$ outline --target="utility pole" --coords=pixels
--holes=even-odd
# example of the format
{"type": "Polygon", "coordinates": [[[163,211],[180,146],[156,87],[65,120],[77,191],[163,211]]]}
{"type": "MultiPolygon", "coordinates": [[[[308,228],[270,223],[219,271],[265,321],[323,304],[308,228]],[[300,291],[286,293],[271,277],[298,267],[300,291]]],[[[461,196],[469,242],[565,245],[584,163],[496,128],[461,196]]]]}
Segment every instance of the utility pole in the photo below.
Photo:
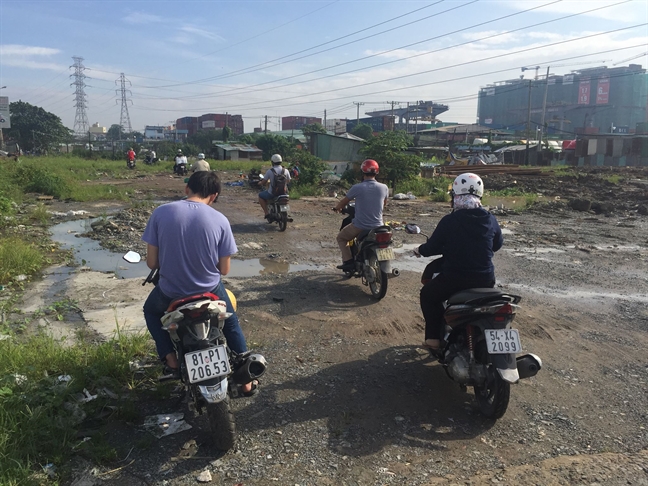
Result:
{"type": "Polygon", "coordinates": [[[356,126],[359,125],[359,118],[360,106],[366,104],[363,102],[353,102],[353,104],[357,105],[357,115],[356,126]]]}
{"type": "Polygon", "coordinates": [[[409,133],[409,102],[407,102],[406,120],[406,127],[405,129],[406,133],[409,133]]]}
{"type": "Polygon", "coordinates": [[[527,121],[526,128],[527,133],[526,140],[526,154],[525,161],[526,165],[529,165],[529,139],[530,135],[531,113],[531,96],[532,82],[533,81],[529,80],[528,95],[527,121]]]}
{"type": "Polygon", "coordinates": [[[400,103],[393,101],[392,101],[388,103],[392,104],[391,105],[391,116],[393,121],[392,130],[393,131],[395,131],[395,127],[396,123],[395,124],[394,109],[394,105],[400,103]]]}
{"type": "Polygon", "coordinates": [[[268,116],[266,115],[265,115],[265,123],[264,134],[267,134],[268,116]]]}
{"type": "MultiPolygon", "coordinates": [[[[120,79],[115,81],[116,84],[119,83],[120,88],[115,90],[118,95],[119,93],[121,100],[121,104],[120,125],[125,132],[130,134],[132,131],[131,123],[128,110],[128,103],[133,101],[126,97],[126,93],[130,93],[132,97],[131,91],[126,88],[126,83],[131,85],[130,81],[126,79],[124,73],[120,73],[120,79]]],[[[116,103],[120,103],[120,100],[116,100],[116,103]]]]}
{"type": "Polygon", "coordinates": [[[327,122],[327,111],[325,108],[324,113],[324,127],[326,130],[327,122]]]}
{"type": "Polygon", "coordinates": [[[76,112],[73,130],[78,137],[83,137],[89,129],[89,125],[86,113],[87,104],[86,103],[86,95],[84,89],[86,86],[85,81],[88,77],[84,73],[83,58],[81,57],[73,56],[74,65],[69,67],[75,67],[75,73],[69,76],[74,78],[74,82],[69,86],[75,86],[75,100],[76,112]]]}

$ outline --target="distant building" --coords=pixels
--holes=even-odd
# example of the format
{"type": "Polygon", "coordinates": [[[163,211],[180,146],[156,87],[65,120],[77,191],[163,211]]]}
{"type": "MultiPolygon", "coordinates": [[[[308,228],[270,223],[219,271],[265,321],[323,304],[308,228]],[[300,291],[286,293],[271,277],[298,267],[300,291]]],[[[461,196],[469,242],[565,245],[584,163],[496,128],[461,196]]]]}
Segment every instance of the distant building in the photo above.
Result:
{"type": "Polygon", "coordinates": [[[262,150],[253,145],[232,143],[234,144],[214,144],[215,159],[220,160],[230,160],[234,161],[239,160],[262,160],[262,150]]]}
{"type": "Polygon", "coordinates": [[[92,125],[89,130],[91,134],[95,136],[96,138],[100,138],[104,137],[107,133],[107,128],[99,125],[98,121],[92,125]]]}
{"type": "Polygon", "coordinates": [[[188,136],[191,136],[198,132],[199,126],[198,117],[192,117],[188,116],[186,117],[180,118],[176,120],[175,127],[180,130],[187,130],[188,136]]]}
{"type": "MultiPolygon", "coordinates": [[[[371,116],[373,117],[361,118],[359,120],[360,124],[365,124],[371,126],[373,132],[393,131],[394,127],[394,118],[390,116],[371,116]]],[[[346,121],[346,131],[351,132],[356,127],[357,123],[357,119],[350,119],[346,121]]]]}
{"type": "Polygon", "coordinates": [[[241,115],[233,115],[227,114],[205,114],[198,117],[184,117],[176,120],[176,128],[179,130],[186,130],[188,135],[191,136],[202,130],[210,130],[221,129],[228,125],[234,135],[240,135],[244,133],[244,123],[241,115]]]}
{"type": "Polygon", "coordinates": [[[478,124],[496,129],[510,129],[525,133],[529,111],[529,93],[531,97],[530,106],[530,131],[533,137],[542,122],[545,91],[546,103],[544,118],[548,134],[570,139],[575,134],[620,133],[633,133],[638,123],[647,121],[648,75],[641,65],[632,64],[626,67],[608,68],[604,66],[580,70],[561,76],[550,75],[548,79],[516,79],[499,82],[480,89],[478,97],[478,124]]]}
{"type": "Polygon", "coordinates": [[[332,132],[336,135],[340,135],[346,132],[347,123],[347,119],[327,119],[325,129],[328,131],[332,132]]]}
{"type": "Polygon", "coordinates": [[[150,126],[146,125],[144,132],[145,139],[154,140],[163,140],[166,127],[162,126],[150,126]]]}
{"type": "Polygon", "coordinates": [[[321,124],[322,120],[321,118],[312,117],[292,116],[282,117],[282,130],[297,130],[302,128],[303,126],[315,123],[321,124]]]}

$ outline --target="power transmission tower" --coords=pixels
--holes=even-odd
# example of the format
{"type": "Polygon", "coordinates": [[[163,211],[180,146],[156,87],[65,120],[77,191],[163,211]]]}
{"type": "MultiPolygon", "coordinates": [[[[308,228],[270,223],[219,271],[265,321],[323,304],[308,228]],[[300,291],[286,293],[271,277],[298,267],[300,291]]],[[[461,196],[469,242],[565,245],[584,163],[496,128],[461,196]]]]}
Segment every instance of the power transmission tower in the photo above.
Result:
{"type": "Polygon", "coordinates": [[[88,77],[84,73],[83,58],[81,57],[73,56],[74,65],[69,67],[75,67],[75,73],[69,76],[74,78],[74,82],[69,86],[75,86],[75,101],[76,111],[74,124],[73,128],[76,136],[85,136],[89,130],[89,125],[86,113],[86,95],[84,89],[86,86],[85,81],[88,77]]]}
{"type": "MultiPolygon", "coordinates": [[[[126,95],[128,92],[132,97],[132,92],[125,87],[127,82],[131,87],[132,85],[129,80],[126,79],[124,73],[121,73],[119,80],[116,80],[115,83],[119,83],[120,88],[116,90],[115,89],[116,93],[121,95],[121,106],[120,125],[122,129],[125,133],[132,133],[132,129],[128,109],[128,102],[132,102],[126,95]]],[[[116,100],[116,103],[119,103],[119,100],[116,100]]]]}

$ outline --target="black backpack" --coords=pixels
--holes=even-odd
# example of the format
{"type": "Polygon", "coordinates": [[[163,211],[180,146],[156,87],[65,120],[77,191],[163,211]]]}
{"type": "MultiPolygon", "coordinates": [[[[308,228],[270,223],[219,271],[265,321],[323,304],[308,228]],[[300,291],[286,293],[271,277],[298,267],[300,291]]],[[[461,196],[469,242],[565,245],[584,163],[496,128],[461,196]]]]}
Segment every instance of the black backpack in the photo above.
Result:
{"type": "Polygon", "coordinates": [[[274,174],[273,181],[273,196],[276,197],[287,194],[287,184],[288,180],[286,176],[286,169],[282,169],[282,173],[278,174],[273,170],[274,174]]]}

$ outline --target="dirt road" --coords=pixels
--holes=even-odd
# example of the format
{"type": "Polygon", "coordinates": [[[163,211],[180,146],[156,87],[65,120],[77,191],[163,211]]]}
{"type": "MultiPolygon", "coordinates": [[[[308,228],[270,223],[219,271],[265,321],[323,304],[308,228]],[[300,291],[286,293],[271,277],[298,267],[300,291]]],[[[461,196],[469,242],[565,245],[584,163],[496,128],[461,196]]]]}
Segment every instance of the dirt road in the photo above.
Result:
{"type": "MultiPolygon", "coordinates": [[[[597,485],[648,484],[648,216],[641,213],[647,170],[620,175],[634,182],[607,199],[607,211],[572,211],[558,181],[542,180],[542,205],[525,212],[494,211],[505,232],[505,246],[494,258],[499,286],[522,297],[522,308],[515,320],[525,350],[542,356],[544,368],[537,376],[512,387],[508,413],[496,422],[483,419],[473,403],[471,390],[464,394],[418,346],[423,337],[423,321],[418,305],[419,275],[425,263],[406,254],[421,238],[395,230],[401,276],[390,280],[386,298],[376,303],[357,279],[347,280],[335,267],[340,260],[334,239],[341,217],[331,212],[332,198],[304,198],[290,203],[294,221],[283,234],[264,222],[254,193],[244,187],[227,187],[215,207],[229,217],[239,247],[238,268],[252,268],[258,275],[225,279],[239,299],[239,316],[250,345],[264,354],[271,365],[257,397],[235,401],[239,438],[237,449],[218,459],[209,444],[204,417],[188,417],[193,429],[158,440],[140,428],[144,415],[186,410],[177,400],[156,398],[137,404],[141,417],[134,425],[111,424],[106,437],[129,461],[100,469],[101,477],[90,474],[94,464],[80,463],[76,485],[195,484],[200,473],[208,469],[214,484],[266,485],[481,484],[597,485]]],[[[87,281],[72,287],[81,309],[94,312],[128,304],[134,314],[146,291],[126,280],[103,295],[87,281]]],[[[414,200],[390,202],[385,217],[388,221],[417,223],[428,233],[449,209],[447,204],[414,200]]],[[[133,179],[133,189],[143,200],[168,201],[181,197],[181,179],[162,177],[133,179]]],[[[149,210],[143,207],[116,223],[109,240],[115,248],[134,248],[149,210]]],[[[596,196],[605,183],[593,176],[574,197],[596,196]]],[[[493,185],[503,184],[504,179],[491,178],[493,185]]],[[[141,315],[131,315],[132,322],[141,322],[141,315]]],[[[97,286],[106,275],[95,274],[97,286]]]]}

